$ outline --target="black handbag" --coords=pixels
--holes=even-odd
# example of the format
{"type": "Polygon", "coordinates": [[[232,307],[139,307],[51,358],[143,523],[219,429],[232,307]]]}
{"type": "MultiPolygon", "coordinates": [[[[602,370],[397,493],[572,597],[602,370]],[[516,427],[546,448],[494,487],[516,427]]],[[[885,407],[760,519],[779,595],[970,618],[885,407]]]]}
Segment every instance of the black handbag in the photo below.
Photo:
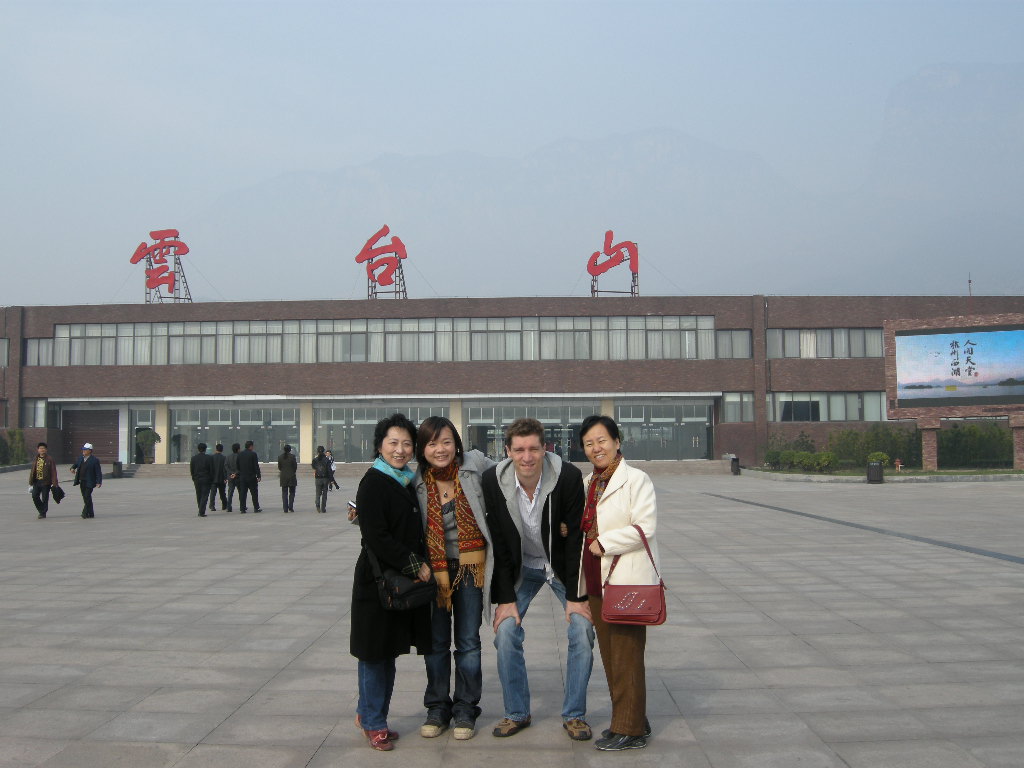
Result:
{"type": "Polygon", "coordinates": [[[364,544],[364,549],[373,571],[377,587],[379,600],[384,610],[403,611],[428,605],[436,597],[437,585],[432,572],[429,580],[425,582],[414,580],[395,569],[389,567],[382,569],[376,555],[364,544]]]}
{"type": "Polygon", "coordinates": [[[60,503],[66,495],[64,490],[58,485],[54,485],[51,489],[51,495],[55,503],[60,504],[60,503]]]}

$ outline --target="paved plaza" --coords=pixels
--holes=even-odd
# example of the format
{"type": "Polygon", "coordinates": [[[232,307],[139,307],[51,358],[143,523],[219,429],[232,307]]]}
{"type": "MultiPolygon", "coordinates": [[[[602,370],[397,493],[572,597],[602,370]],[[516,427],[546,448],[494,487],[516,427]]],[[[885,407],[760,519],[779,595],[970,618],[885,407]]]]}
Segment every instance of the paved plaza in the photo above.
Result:
{"type": "MultiPolygon", "coordinates": [[[[652,467],[659,503],[658,541],[669,594],[669,621],[647,635],[648,705],[654,732],[647,749],[616,755],[568,739],[559,721],[565,641],[561,611],[547,593],[535,603],[525,621],[533,703],[533,726],[510,739],[494,739],[489,731],[502,714],[490,625],[484,626],[484,700],[478,735],[470,741],[419,738],[425,674],[417,656],[401,657],[390,725],[403,735],[391,754],[373,753],[354,726],[355,661],[348,653],[350,580],[360,538],[343,514],[344,501],[354,496],[355,477],[349,473],[327,516],[314,513],[311,479],[301,479],[294,516],[281,514],[275,471],[263,486],[263,514],[196,516],[193,489],[186,476],[107,480],[95,494],[96,520],[82,520],[78,493],[67,480],[68,498],[38,521],[21,472],[0,475],[0,766],[63,768],[313,768],[400,765],[404,768],[622,765],[699,768],[1010,768],[1024,767],[1024,488],[1020,481],[858,484],[774,483],[755,475],[685,476],[668,463],[652,467]]],[[[596,730],[608,727],[610,707],[597,651],[587,719],[596,730]]]]}

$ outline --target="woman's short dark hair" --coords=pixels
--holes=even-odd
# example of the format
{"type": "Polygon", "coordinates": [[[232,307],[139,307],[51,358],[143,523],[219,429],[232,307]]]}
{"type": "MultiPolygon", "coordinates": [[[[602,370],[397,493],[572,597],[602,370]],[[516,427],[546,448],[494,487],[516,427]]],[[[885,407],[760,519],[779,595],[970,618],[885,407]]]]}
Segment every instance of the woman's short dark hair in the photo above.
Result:
{"type": "Polygon", "coordinates": [[[416,443],[416,426],[403,414],[399,413],[395,413],[379,421],[376,425],[374,433],[374,451],[375,457],[380,455],[380,448],[390,428],[397,427],[405,430],[409,433],[415,449],[416,443]]]}
{"type": "Polygon", "coordinates": [[[580,446],[583,447],[584,435],[594,427],[599,424],[604,426],[612,439],[621,441],[619,429],[614,419],[608,416],[595,414],[585,418],[580,427],[580,446]]]}
{"type": "Polygon", "coordinates": [[[464,450],[460,435],[451,420],[443,416],[430,416],[423,420],[419,427],[416,442],[416,459],[419,465],[424,468],[429,465],[424,456],[423,451],[425,446],[436,438],[447,427],[451,431],[456,449],[455,456],[455,461],[458,466],[463,465],[464,455],[464,450]]]}

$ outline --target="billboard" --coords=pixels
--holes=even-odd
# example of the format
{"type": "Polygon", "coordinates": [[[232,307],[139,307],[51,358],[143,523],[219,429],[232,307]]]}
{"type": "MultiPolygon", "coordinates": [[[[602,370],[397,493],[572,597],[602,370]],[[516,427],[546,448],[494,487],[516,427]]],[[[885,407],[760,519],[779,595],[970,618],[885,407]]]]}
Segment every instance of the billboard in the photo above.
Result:
{"type": "Polygon", "coordinates": [[[896,407],[900,409],[1024,404],[1024,324],[1016,325],[921,328],[894,331],[896,384],[896,407]]]}

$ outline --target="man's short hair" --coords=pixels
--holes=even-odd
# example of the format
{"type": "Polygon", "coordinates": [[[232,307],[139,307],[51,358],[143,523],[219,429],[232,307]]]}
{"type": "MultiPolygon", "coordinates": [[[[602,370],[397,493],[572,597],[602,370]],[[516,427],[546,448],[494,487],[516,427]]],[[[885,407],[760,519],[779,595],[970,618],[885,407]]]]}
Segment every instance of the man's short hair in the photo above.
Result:
{"type": "Polygon", "coordinates": [[[505,434],[505,443],[506,447],[511,447],[513,437],[527,437],[533,435],[537,435],[542,446],[545,444],[545,432],[543,424],[534,418],[518,418],[510,424],[506,429],[505,434]]]}
{"type": "Polygon", "coordinates": [[[222,452],[224,447],[222,443],[217,443],[215,446],[215,451],[220,452],[222,452]]]}
{"type": "Polygon", "coordinates": [[[232,446],[232,451],[235,453],[239,452],[239,451],[241,447],[239,443],[233,443],[232,446]]]}
{"type": "Polygon", "coordinates": [[[48,449],[47,443],[43,442],[39,442],[37,445],[37,449],[39,447],[47,447],[48,449]]]}
{"type": "Polygon", "coordinates": [[[247,450],[253,447],[254,443],[252,440],[249,440],[245,442],[245,449],[247,450]]]}
{"type": "Polygon", "coordinates": [[[202,442],[198,444],[197,448],[199,452],[200,453],[205,453],[207,449],[207,444],[203,442],[202,442]]]}

